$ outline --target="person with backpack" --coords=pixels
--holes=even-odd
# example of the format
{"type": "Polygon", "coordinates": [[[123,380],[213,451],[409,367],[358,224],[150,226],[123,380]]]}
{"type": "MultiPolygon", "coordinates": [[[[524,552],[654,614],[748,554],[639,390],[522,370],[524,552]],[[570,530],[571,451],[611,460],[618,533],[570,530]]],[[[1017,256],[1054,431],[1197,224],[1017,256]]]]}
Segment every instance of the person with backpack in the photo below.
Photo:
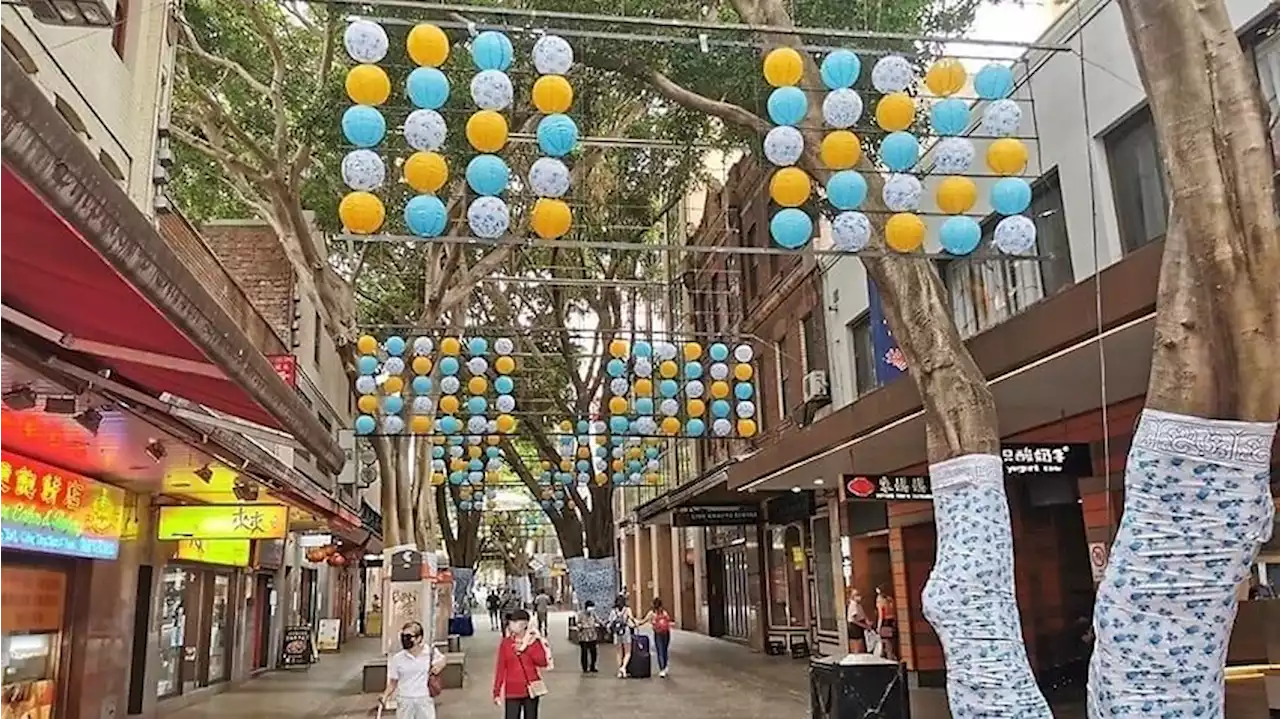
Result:
{"type": "Polygon", "coordinates": [[[637,625],[652,624],[659,673],[659,677],[664,678],[668,677],[669,653],[672,624],[672,615],[665,609],[661,598],[655,597],[650,610],[637,625]]]}
{"type": "Polygon", "coordinates": [[[606,626],[616,650],[618,661],[617,678],[627,678],[627,666],[631,653],[631,637],[635,623],[634,617],[628,605],[624,596],[619,596],[616,600],[607,620],[606,626]]]}

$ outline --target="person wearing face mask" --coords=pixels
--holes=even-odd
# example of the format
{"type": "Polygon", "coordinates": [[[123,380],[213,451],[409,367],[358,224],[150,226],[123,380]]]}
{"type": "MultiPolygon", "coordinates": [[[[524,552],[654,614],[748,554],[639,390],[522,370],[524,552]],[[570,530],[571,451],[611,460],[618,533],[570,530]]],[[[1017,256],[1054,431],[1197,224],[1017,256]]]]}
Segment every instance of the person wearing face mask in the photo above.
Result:
{"type": "Polygon", "coordinates": [[[498,647],[493,690],[494,705],[504,706],[504,719],[538,719],[539,698],[548,692],[540,672],[548,666],[549,658],[545,641],[537,631],[530,627],[530,615],[525,609],[518,609],[511,614],[507,633],[498,647]]]}
{"type": "Polygon", "coordinates": [[[440,690],[432,687],[432,675],[438,675],[446,666],[446,656],[435,647],[426,647],[424,643],[424,629],[420,622],[410,621],[403,625],[400,636],[403,649],[393,655],[388,662],[388,683],[382,697],[383,703],[394,695],[396,699],[396,719],[435,719],[434,695],[440,690]]]}

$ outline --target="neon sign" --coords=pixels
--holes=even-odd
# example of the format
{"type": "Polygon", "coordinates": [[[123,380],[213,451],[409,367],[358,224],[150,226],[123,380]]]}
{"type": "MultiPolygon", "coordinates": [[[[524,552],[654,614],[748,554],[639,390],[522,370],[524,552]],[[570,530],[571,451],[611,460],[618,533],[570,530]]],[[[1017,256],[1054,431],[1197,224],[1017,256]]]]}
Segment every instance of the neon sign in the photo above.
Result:
{"type": "Polygon", "coordinates": [[[46,553],[95,559],[114,559],[118,557],[124,516],[126,491],[50,465],[6,452],[0,453],[0,546],[46,553]]]}

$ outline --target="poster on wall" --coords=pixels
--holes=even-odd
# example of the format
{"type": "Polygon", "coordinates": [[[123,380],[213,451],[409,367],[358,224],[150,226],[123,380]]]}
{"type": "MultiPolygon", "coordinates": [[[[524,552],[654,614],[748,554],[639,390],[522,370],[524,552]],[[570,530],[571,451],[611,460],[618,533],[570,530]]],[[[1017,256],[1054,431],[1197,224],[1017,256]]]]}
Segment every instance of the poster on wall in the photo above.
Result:
{"type": "Polygon", "coordinates": [[[339,650],[341,624],[341,620],[337,618],[324,618],[319,621],[316,640],[316,649],[320,652],[335,652],[339,650]]]}
{"type": "Polygon", "coordinates": [[[313,662],[315,651],[312,639],[312,632],[310,626],[300,625],[285,628],[283,634],[282,659],[281,664],[285,667],[308,667],[313,662]]]}

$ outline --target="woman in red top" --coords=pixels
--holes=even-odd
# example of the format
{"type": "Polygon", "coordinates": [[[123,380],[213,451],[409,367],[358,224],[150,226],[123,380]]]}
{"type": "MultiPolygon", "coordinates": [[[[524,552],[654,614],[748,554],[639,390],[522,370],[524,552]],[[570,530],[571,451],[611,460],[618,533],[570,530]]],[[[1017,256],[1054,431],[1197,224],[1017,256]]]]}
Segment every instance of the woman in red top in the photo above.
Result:
{"type": "Polygon", "coordinates": [[[510,615],[508,632],[498,647],[493,690],[494,705],[505,705],[505,719],[537,719],[539,698],[546,691],[541,678],[540,669],[548,665],[548,657],[544,641],[537,631],[529,628],[530,614],[521,608],[510,615]]]}

